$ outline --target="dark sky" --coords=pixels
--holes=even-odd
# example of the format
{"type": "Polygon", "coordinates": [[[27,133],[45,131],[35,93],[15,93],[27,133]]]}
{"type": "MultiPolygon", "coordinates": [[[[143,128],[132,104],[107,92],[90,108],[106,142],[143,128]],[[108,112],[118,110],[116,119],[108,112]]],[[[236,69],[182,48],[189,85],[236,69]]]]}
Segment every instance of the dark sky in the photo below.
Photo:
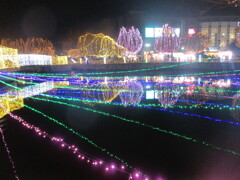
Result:
{"type": "Polygon", "coordinates": [[[92,23],[97,22],[104,18],[116,18],[130,10],[146,10],[164,15],[170,15],[174,16],[185,15],[190,15],[196,13],[199,9],[203,9],[206,7],[202,0],[117,0],[119,1],[113,0],[0,0],[0,38],[7,37],[13,38],[26,37],[45,37],[53,40],[64,36],[73,28],[84,29],[92,23]]]}

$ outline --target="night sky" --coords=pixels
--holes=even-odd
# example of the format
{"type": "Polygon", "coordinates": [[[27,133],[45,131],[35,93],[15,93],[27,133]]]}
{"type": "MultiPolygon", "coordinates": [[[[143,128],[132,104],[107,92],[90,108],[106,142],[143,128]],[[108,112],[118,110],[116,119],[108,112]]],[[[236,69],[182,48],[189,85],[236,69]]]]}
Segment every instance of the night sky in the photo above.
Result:
{"type": "Polygon", "coordinates": [[[94,23],[98,22],[105,18],[116,18],[124,14],[130,10],[142,10],[157,14],[169,16],[185,16],[196,15],[201,11],[207,9],[207,5],[205,0],[123,0],[119,1],[113,0],[71,0],[16,0],[1,0],[0,11],[0,38],[13,38],[11,39],[22,37],[43,37],[55,41],[67,36],[70,31],[79,29],[79,35],[90,28],[87,27],[94,27],[94,23]]]}

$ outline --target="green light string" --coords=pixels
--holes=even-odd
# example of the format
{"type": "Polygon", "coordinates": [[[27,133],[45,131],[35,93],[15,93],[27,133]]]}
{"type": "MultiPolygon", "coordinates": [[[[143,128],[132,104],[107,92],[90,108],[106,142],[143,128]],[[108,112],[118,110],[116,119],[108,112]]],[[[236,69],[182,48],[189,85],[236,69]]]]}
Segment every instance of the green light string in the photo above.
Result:
{"type": "MultiPolygon", "coordinates": [[[[119,90],[116,90],[112,89],[114,90],[102,89],[96,89],[82,88],[69,86],[65,87],[59,86],[55,86],[55,88],[64,89],[70,89],[79,90],[83,90],[90,91],[88,90],[97,91],[104,91],[119,92],[119,90]]],[[[240,90],[232,90],[222,89],[208,88],[209,92],[212,92],[213,90],[217,93],[227,92],[234,93],[240,93],[240,90]]],[[[7,76],[0,75],[0,77],[2,77],[12,80],[24,83],[27,83],[27,81],[25,81],[14,78],[7,76]]],[[[180,90],[181,93],[188,93],[188,91],[180,90]]],[[[135,92],[133,91],[127,90],[123,90],[121,91],[128,92],[135,92]]],[[[195,91],[190,91],[194,93],[199,93],[199,91],[197,90],[195,91]]],[[[38,84],[40,83],[36,83],[30,82],[33,84],[38,84]]],[[[181,87],[186,87],[184,86],[178,86],[181,87]]],[[[167,91],[162,91],[165,92],[169,92],[167,91]]]]}
{"type": "MultiPolygon", "coordinates": [[[[140,121],[131,120],[115,115],[110,114],[105,112],[100,111],[75,105],[57,101],[31,97],[29,98],[40,100],[61,104],[86,110],[105,115],[111,117],[117,118],[123,121],[136,124],[142,126],[164,133],[172,135],[186,140],[189,141],[202,144],[203,145],[210,147],[217,150],[230,153],[234,155],[240,156],[240,153],[235,151],[216,146],[212,144],[207,143],[203,141],[200,141],[196,139],[183,135],[167,130],[161,129],[158,127],[154,127],[154,126],[139,122],[140,121]]],[[[99,146],[92,141],[78,133],[64,124],[49,116],[40,111],[37,110],[29,106],[25,105],[24,106],[44,116],[67,129],[71,132],[75,134],[88,142],[102,151],[105,152],[112,157],[114,157],[126,165],[127,167],[132,168],[131,166],[130,166],[125,162],[117,156],[114,155],[110,153],[103,148],[99,146]]],[[[9,84],[4,82],[5,85],[9,84]]],[[[19,104],[21,103],[17,102],[15,102],[19,104]]],[[[1,79],[0,82],[2,82],[1,79]]]]}
{"type": "MultiPolygon", "coordinates": [[[[76,88],[78,90],[83,90],[94,91],[105,92],[103,91],[107,92],[108,91],[119,92],[119,90],[115,90],[101,89],[95,89],[91,88],[93,89],[83,88],[76,88]]],[[[225,106],[220,107],[219,105],[213,105],[211,106],[207,106],[203,107],[206,109],[210,109],[219,108],[217,109],[222,110],[222,108],[230,108],[228,109],[233,110],[239,107],[237,105],[236,108],[229,107],[225,106]]],[[[180,108],[181,109],[185,109],[190,108],[188,109],[197,108],[197,106],[196,105],[188,106],[174,105],[180,108]]],[[[25,83],[24,82],[26,81],[20,80],[6,76],[2,76],[2,77],[17,81],[25,83]]],[[[156,107],[156,105],[152,104],[153,105],[145,104],[140,104],[144,106],[145,106],[145,105],[149,107],[149,106],[152,107],[152,106],[156,107]]],[[[200,91],[193,91],[193,93],[197,93],[200,91]]],[[[123,90],[121,91],[127,92],[128,92],[128,91],[129,90],[123,90]]],[[[70,99],[73,101],[74,99],[75,98],[70,99]]],[[[68,87],[70,88],[74,88],[75,87],[68,87]]],[[[13,88],[16,88],[14,85],[13,88]]],[[[186,92],[188,91],[184,91],[182,92],[186,92]]],[[[172,106],[168,107],[171,108],[171,107],[172,106]]],[[[39,83],[34,83],[37,84],[39,83]]],[[[131,92],[133,91],[129,91],[130,92],[131,92]]],[[[219,91],[221,91],[220,89],[219,91]]],[[[223,89],[222,91],[224,91],[223,89]]],[[[168,92],[167,90],[166,92],[168,92]]]]}
{"type": "Polygon", "coordinates": [[[230,153],[234,155],[240,156],[240,152],[232,151],[234,150],[225,149],[221,147],[216,146],[203,141],[198,140],[191,137],[187,136],[167,130],[162,129],[158,127],[153,126],[145,123],[142,123],[138,121],[132,120],[115,115],[100,111],[89,108],[84,107],[59,101],[49,100],[50,99],[34,98],[32,96],[32,99],[40,100],[44,101],[51,102],[64,105],[81,109],[89,111],[100,114],[111,117],[116,118],[123,121],[130,123],[137,124],[137,125],[152,129],[153,130],[168,134],[181,138],[185,140],[201,144],[212,148],[217,150],[230,153]]]}
{"type": "MultiPolygon", "coordinates": [[[[102,89],[86,88],[82,88],[78,86],[64,86],[66,87],[60,86],[55,86],[55,88],[63,89],[78,90],[86,90],[90,91],[88,90],[95,91],[112,91],[119,92],[119,90],[114,90],[102,89]]],[[[228,92],[231,93],[240,93],[240,90],[235,90],[221,89],[209,88],[207,89],[211,91],[209,93],[216,91],[214,92],[218,93],[228,92]]],[[[187,91],[181,90],[178,92],[185,93],[189,93],[189,91],[193,92],[194,93],[198,93],[202,91],[194,90],[195,91],[189,90],[187,91]]],[[[130,92],[134,92],[136,91],[125,90],[121,90],[123,91],[130,92]]],[[[171,92],[173,91],[163,90],[163,92],[171,92]]],[[[183,87],[185,86],[181,86],[179,87],[183,87]]],[[[138,92],[137,90],[136,93],[137,92],[138,92]]],[[[208,93],[207,91],[206,93],[208,93]]],[[[202,94],[204,94],[203,92],[202,94]]]]}
{"type": "MultiPolygon", "coordinates": [[[[222,110],[226,109],[231,110],[239,109],[240,107],[240,106],[233,106],[229,107],[228,105],[221,104],[223,105],[213,105],[215,104],[208,105],[202,102],[197,102],[197,101],[193,103],[191,102],[189,102],[189,105],[179,105],[177,104],[168,106],[168,108],[176,108],[176,107],[180,109],[201,109],[201,108],[213,110],[214,109],[222,110]]],[[[118,104],[120,103],[109,102],[103,101],[105,100],[97,99],[92,99],[73,97],[62,97],[57,95],[53,97],[55,98],[61,98],[61,100],[77,101],[91,103],[100,103],[112,105],[120,105],[118,104]]],[[[163,108],[164,106],[160,104],[162,103],[157,104],[149,103],[139,103],[135,105],[138,107],[142,107],[140,106],[149,107],[159,107],[163,108]]],[[[182,103],[186,101],[182,100],[181,99],[182,103]]],[[[122,107],[123,105],[120,104],[122,107]]],[[[52,97],[54,96],[50,96],[52,97]]]]}
{"type": "MultiPolygon", "coordinates": [[[[194,63],[196,62],[186,62],[188,63],[184,63],[173,65],[163,66],[152,68],[139,69],[135,70],[118,71],[110,72],[106,72],[90,73],[77,73],[77,75],[95,75],[110,74],[128,73],[138,72],[149,71],[163,69],[170,68],[178,66],[181,66],[194,63]]],[[[38,73],[29,73],[29,75],[33,75],[38,73]]],[[[63,76],[58,76],[61,77],[65,77],[63,76]]],[[[68,77],[72,77],[70,76],[65,76],[68,77]]],[[[50,77],[52,76],[47,76],[50,77]]],[[[19,72],[18,74],[20,74],[19,72]]],[[[40,74],[39,76],[41,76],[40,74]]]]}
{"type": "MultiPolygon", "coordinates": [[[[56,77],[71,78],[75,78],[72,76],[59,76],[62,75],[68,75],[68,74],[51,73],[40,73],[42,74],[36,73],[23,73],[15,72],[12,74],[26,75],[30,75],[44,77],[56,77]],[[49,75],[53,75],[54,76],[49,76],[49,75]],[[58,74],[58,76],[56,75],[58,74]]],[[[230,73],[236,72],[240,72],[240,70],[232,70],[230,71],[226,71],[214,72],[198,73],[183,74],[179,75],[161,75],[164,76],[191,76],[195,75],[198,76],[203,75],[207,75],[222,74],[232,72],[230,73]]],[[[84,73],[76,73],[79,75],[84,75],[84,73]]],[[[163,66],[165,67],[156,67],[159,68],[167,68],[167,66],[163,66]]],[[[150,68],[148,69],[150,70],[154,70],[156,69],[150,68]]],[[[143,69],[139,69],[141,70],[136,70],[139,71],[143,71],[143,69]]],[[[190,64],[188,63],[184,64],[181,65],[183,65],[190,64]]],[[[118,72],[123,72],[121,71],[115,71],[118,72]]],[[[116,73],[114,72],[109,72],[112,73],[116,73]]],[[[122,77],[118,77],[116,78],[120,78],[122,77]]],[[[97,75],[96,72],[95,75],[97,75]]]]}
{"type": "MultiPolygon", "coordinates": [[[[68,127],[68,126],[51,117],[40,111],[25,104],[20,103],[15,101],[13,101],[13,102],[23,105],[29,109],[37,113],[38,113],[52,121],[63,127],[74,134],[83,139],[89,143],[103,152],[104,152],[110,156],[113,157],[123,163],[128,167],[132,169],[134,168],[131,166],[123,160],[117,156],[109,152],[104,148],[98,145],[91,140],[77,132],[73,129],[68,127]]],[[[4,84],[14,88],[17,89],[21,90],[21,88],[14,86],[5,82],[1,80],[0,81],[0,82],[4,84]]],[[[35,98],[31,97],[29,97],[33,99],[35,98]]]]}
{"type": "MultiPolygon", "coordinates": [[[[231,107],[226,106],[228,105],[224,106],[214,105],[209,106],[205,105],[204,109],[210,109],[219,108],[217,109],[222,110],[224,108],[230,108],[228,109],[233,110],[235,109],[240,107],[238,106],[235,107],[237,108],[231,107]]],[[[114,92],[119,92],[119,90],[115,90],[101,89],[95,89],[91,88],[93,89],[85,88],[75,88],[75,89],[79,90],[96,91],[102,92],[106,91],[105,92],[109,91],[114,92]]],[[[184,109],[191,108],[189,109],[197,108],[197,106],[195,105],[187,106],[179,105],[175,105],[173,106],[169,106],[169,108],[173,108],[175,106],[179,107],[180,109],[184,109]]],[[[0,75],[2,77],[13,80],[22,82],[26,82],[25,81],[16,79],[14,78],[3,76],[0,75]]],[[[140,104],[144,106],[148,106],[152,107],[152,106],[156,107],[156,105],[152,104],[153,105],[144,104],[140,104]]],[[[121,91],[128,92],[135,92],[133,91],[125,90],[121,90],[121,91]]],[[[200,91],[190,91],[193,93],[197,93],[200,91]]],[[[187,93],[187,91],[180,91],[181,93],[183,92],[187,93]]],[[[218,90],[221,91],[225,92],[225,90],[218,90]]],[[[72,102],[74,99],[75,98],[71,98],[72,102]]],[[[13,88],[16,88],[16,86],[13,86],[13,88]]],[[[74,88],[75,87],[68,87],[70,88],[74,88]]],[[[167,91],[162,91],[165,92],[169,92],[167,91]]],[[[39,83],[34,83],[37,84],[39,83]]],[[[200,104],[203,105],[205,104],[200,104]]],[[[161,107],[163,107],[162,105],[161,107]]]]}
{"type": "MultiPolygon", "coordinates": [[[[25,104],[24,103],[24,107],[26,107],[31,110],[39,114],[40,114],[45,117],[59,125],[63,127],[69,131],[76,135],[82,139],[86,141],[103,152],[104,152],[110,156],[113,157],[126,165],[127,167],[132,168],[134,167],[131,166],[123,160],[117,156],[111,153],[104,148],[98,145],[94,142],[88,138],[82,135],[73,129],[53,118],[40,111],[25,104]]],[[[20,103],[19,103],[15,101],[13,101],[19,104],[22,104],[20,103]]]]}

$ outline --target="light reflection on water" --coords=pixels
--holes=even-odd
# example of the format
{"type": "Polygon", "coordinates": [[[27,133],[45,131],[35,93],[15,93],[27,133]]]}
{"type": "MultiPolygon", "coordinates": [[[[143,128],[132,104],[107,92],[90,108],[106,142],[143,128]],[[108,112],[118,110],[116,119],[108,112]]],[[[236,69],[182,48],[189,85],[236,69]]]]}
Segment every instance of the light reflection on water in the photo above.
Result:
{"type": "MultiPolygon", "coordinates": [[[[129,116],[132,118],[151,118],[144,116],[144,112],[132,109],[140,104],[150,108],[149,109],[157,107],[171,111],[194,112],[200,113],[218,118],[225,114],[222,119],[226,118],[233,121],[239,121],[239,101],[240,97],[239,88],[239,80],[232,78],[214,78],[186,77],[169,77],[157,76],[151,77],[147,76],[137,77],[86,77],[67,79],[61,79],[54,83],[49,92],[41,91],[41,86],[34,86],[38,89],[28,88],[32,96],[41,93],[52,95],[57,97],[76,98],[83,100],[81,105],[94,109],[101,108],[111,113],[119,113],[124,116],[129,116]],[[117,112],[116,109],[112,108],[111,103],[121,104],[118,108],[122,111],[126,110],[126,112],[117,112]]],[[[65,113],[64,118],[70,126],[79,131],[85,131],[98,128],[95,124],[102,123],[103,118],[96,113],[79,111],[72,108],[64,107],[65,113]]],[[[222,137],[227,145],[227,143],[236,145],[235,139],[225,135],[229,133],[218,132],[218,137],[212,136],[210,131],[209,140],[215,139],[217,145],[222,137]]],[[[189,128],[187,134],[191,134],[191,128],[197,123],[195,121],[187,123],[185,121],[182,125],[189,128]]],[[[181,129],[170,123],[162,126],[170,127],[181,132],[181,129]]],[[[204,126],[196,128],[204,134],[207,130],[204,126]]],[[[171,119],[164,115],[163,118],[166,121],[172,121],[176,123],[180,123],[175,120],[171,119]]],[[[215,162],[218,157],[212,157],[212,167],[217,165],[215,162]]],[[[111,144],[115,143],[112,140],[105,138],[102,142],[109,140],[111,144]]],[[[111,132],[111,136],[116,137],[116,132],[111,132]]],[[[229,167],[232,167],[232,160],[229,160],[229,167]]],[[[121,141],[121,137],[117,136],[117,142],[121,141]]],[[[150,117],[154,120],[156,113],[150,117]]],[[[126,133],[124,128],[120,135],[126,133]]],[[[69,103],[77,103],[69,99],[69,103]]],[[[218,170],[213,169],[213,171],[219,172],[220,166],[218,170]]],[[[128,137],[124,139],[126,141],[131,138],[128,137]]],[[[225,157],[220,157],[223,162],[225,157]]],[[[161,144],[163,150],[165,144],[161,144]]],[[[144,137],[141,135],[141,142],[144,137]]],[[[132,130],[134,135],[136,130],[132,130]]],[[[132,143],[138,145],[136,142],[130,142],[132,143]]],[[[226,130],[230,129],[227,125],[226,130]]],[[[25,97],[29,99],[30,95],[25,97]]],[[[176,146],[177,151],[180,148],[176,146]]],[[[101,143],[101,137],[99,137],[101,143]]],[[[140,147],[144,149],[146,147],[140,147]]],[[[109,130],[104,129],[109,132],[109,130]]],[[[114,129],[113,131],[118,131],[114,129]]]]}

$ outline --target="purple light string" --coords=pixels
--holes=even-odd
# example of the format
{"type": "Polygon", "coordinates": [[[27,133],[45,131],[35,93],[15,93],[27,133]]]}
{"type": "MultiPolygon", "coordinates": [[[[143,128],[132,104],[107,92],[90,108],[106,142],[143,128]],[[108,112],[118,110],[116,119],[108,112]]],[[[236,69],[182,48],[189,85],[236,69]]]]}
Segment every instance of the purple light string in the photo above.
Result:
{"type": "Polygon", "coordinates": [[[119,171],[127,174],[131,174],[127,171],[130,171],[123,165],[117,165],[114,163],[107,163],[104,161],[94,158],[86,153],[82,152],[82,149],[80,152],[80,148],[75,145],[71,145],[65,142],[63,138],[52,136],[51,136],[46,132],[35,126],[28,123],[20,117],[11,113],[8,114],[12,117],[12,118],[16,120],[24,126],[25,128],[33,130],[39,136],[45,139],[48,138],[52,141],[58,144],[61,149],[65,148],[71,151],[72,151],[73,155],[75,155],[81,162],[85,162],[88,164],[92,164],[92,166],[97,167],[103,167],[106,172],[110,172],[119,171]]]}
{"type": "MultiPolygon", "coordinates": [[[[136,104],[132,105],[133,104],[128,104],[129,106],[140,107],[147,109],[151,109],[167,112],[174,114],[178,114],[188,116],[202,118],[217,122],[222,122],[234,125],[240,126],[240,123],[230,121],[226,120],[225,120],[214,118],[207,116],[202,116],[198,114],[187,113],[185,112],[180,111],[176,111],[160,108],[151,107],[147,106],[144,106],[140,104],[136,104]]],[[[108,103],[109,105],[113,104],[114,106],[114,104],[125,105],[119,102],[114,102],[112,103],[110,102],[108,103]]],[[[51,96],[70,98],[72,97],[70,96],[65,96],[53,95],[49,95],[51,96]]],[[[74,99],[78,99],[82,100],[81,99],[89,100],[93,100],[95,99],[85,98],[76,98],[74,99]]],[[[43,94],[39,96],[44,96],[44,94],[43,94]]],[[[102,100],[102,102],[106,102],[104,101],[102,100]]]]}
{"type": "Polygon", "coordinates": [[[6,151],[8,155],[9,160],[11,164],[15,178],[15,179],[19,180],[19,178],[16,171],[16,167],[14,162],[11,156],[11,154],[7,144],[5,140],[5,137],[2,129],[0,126],[0,131],[3,143],[6,151]]]}

